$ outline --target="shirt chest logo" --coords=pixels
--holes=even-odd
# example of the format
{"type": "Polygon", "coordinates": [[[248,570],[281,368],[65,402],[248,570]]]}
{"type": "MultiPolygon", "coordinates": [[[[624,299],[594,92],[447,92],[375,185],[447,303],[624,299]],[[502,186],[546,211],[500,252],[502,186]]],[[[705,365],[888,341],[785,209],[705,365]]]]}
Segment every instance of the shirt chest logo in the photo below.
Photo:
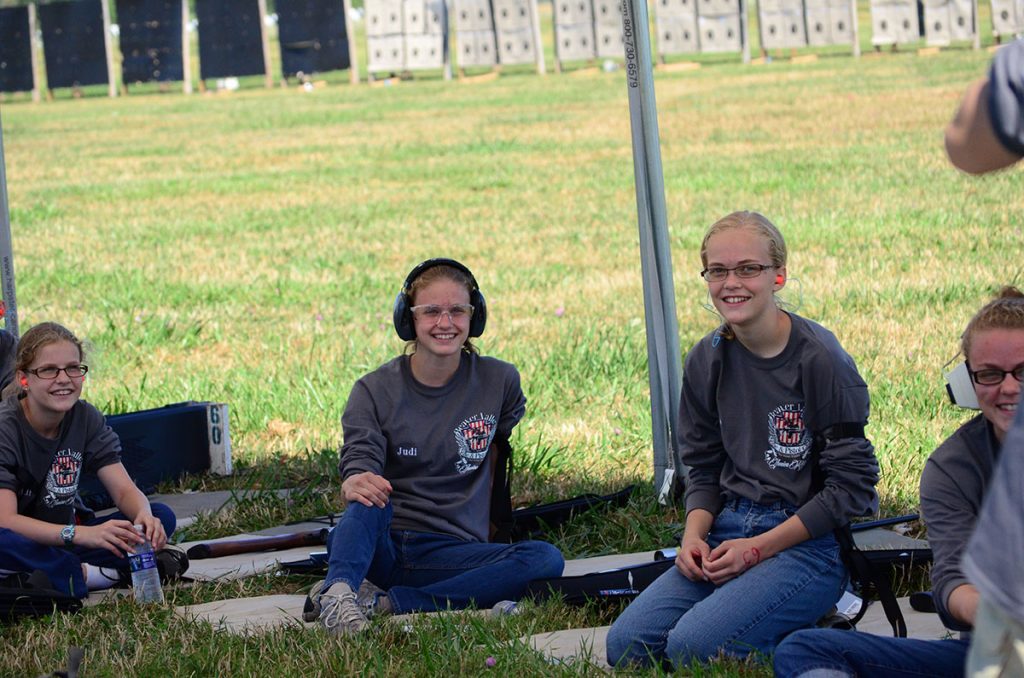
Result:
{"type": "Polygon", "coordinates": [[[456,464],[456,469],[461,475],[478,469],[485,458],[496,431],[496,419],[494,415],[479,413],[464,420],[455,428],[454,433],[458,447],[459,458],[456,464]]]}
{"type": "Polygon", "coordinates": [[[777,407],[768,414],[769,449],[765,453],[765,461],[772,470],[780,468],[799,471],[806,465],[811,447],[812,437],[804,422],[804,407],[802,403],[789,403],[777,407]]]}
{"type": "Polygon", "coordinates": [[[57,452],[54,458],[44,484],[45,490],[43,498],[44,504],[49,508],[57,506],[73,504],[77,492],[82,465],[82,453],[76,450],[65,449],[57,452]]]}

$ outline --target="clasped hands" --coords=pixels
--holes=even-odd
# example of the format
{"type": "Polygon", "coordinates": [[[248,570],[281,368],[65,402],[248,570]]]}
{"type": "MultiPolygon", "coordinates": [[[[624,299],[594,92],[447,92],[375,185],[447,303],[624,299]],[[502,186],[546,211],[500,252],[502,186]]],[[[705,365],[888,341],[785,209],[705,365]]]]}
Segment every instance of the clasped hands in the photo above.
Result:
{"type": "Polygon", "coordinates": [[[753,538],[743,538],[724,541],[713,550],[704,539],[695,536],[688,538],[684,537],[675,559],[675,564],[682,574],[692,581],[707,581],[720,586],[758,564],[762,559],[762,555],[753,538]]]}

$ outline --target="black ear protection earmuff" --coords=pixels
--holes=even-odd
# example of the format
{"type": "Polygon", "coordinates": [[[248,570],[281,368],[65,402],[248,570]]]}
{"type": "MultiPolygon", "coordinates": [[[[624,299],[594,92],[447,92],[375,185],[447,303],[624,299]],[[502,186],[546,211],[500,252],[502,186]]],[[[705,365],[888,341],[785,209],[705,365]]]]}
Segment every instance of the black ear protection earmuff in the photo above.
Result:
{"type": "Polygon", "coordinates": [[[452,259],[444,258],[434,258],[425,261],[416,266],[407,276],[400,291],[395,299],[393,313],[393,323],[398,336],[405,341],[410,341],[416,338],[414,322],[411,310],[411,300],[409,296],[409,291],[413,282],[428,269],[439,266],[448,266],[464,273],[469,279],[471,284],[470,297],[470,304],[475,308],[469,326],[469,337],[473,338],[481,336],[485,328],[487,315],[486,302],[472,273],[466,266],[452,259]]]}

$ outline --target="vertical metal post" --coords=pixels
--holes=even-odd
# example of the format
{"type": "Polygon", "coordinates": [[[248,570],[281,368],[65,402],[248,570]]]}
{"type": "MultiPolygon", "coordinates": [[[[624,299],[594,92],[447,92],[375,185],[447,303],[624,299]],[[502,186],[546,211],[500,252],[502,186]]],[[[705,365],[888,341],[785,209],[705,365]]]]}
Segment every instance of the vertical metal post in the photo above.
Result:
{"type": "Polygon", "coordinates": [[[980,49],[980,30],[978,8],[978,0],[972,0],[972,16],[973,28],[972,47],[975,51],[980,49]]]}
{"type": "Polygon", "coordinates": [[[265,87],[269,88],[273,87],[273,76],[271,70],[270,45],[268,34],[268,28],[266,24],[267,12],[267,5],[266,0],[257,0],[261,41],[263,54],[265,83],[265,87]]]}
{"type": "Polygon", "coordinates": [[[528,5],[530,13],[530,18],[532,37],[535,47],[535,60],[537,73],[540,75],[546,75],[546,68],[540,24],[539,9],[537,4],[537,0],[529,0],[528,5]]]}
{"type": "Polygon", "coordinates": [[[861,51],[859,31],[859,26],[858,5],[857,0],[849,0],[851,16],[852,42],[852,53],[855,58],[859,58],[861,55],[861,51]]]}
{"type": "Polygon", "coordinates": [[[191,94],[193,90],[192,84],[191,59],[191,43],[189,31],[190,13],[189,11],[188,0],[181,0],[182,46],[183,91],[186,94],[191,94]]]}
{"type": "Polygon", "coordinates": [[[622,0],[624,46],[634,162],[647,337],[654,455],[655,487],[661,501],[666,503],[676,482],[683,480],[674,476],[683,470],[675,458],[677,448],[675,427],[681,387],[681,364],[670,247],[668,235],[662,166],[653,77],[653,68],[646,0],[622,0]]]}
{"type": "Polygon", "coordinates": [[[358,84],[360,80],[357,55],[357,48],[355,38],[355,32],[352,25],[353,21],[352,16],[352,6],[350,0],[343,0],[343,10],[345,18],[345,26],[347,46],[350,63],[349,67],[350,73],[350,84],[358,84]]]}
{"type": "Polygon", "coordinates": [[[118,93],[117,81],[115,76],[114,67],[114,60],[111,30],[111,17],[109,7],[109,0],[101,0],[101,7],[104,44],[108,75],[108,95],[112,98],[116,97],[118,93]]]}
{"type": "Polygon", "coordinates": [[[39,58],[36,41],[37,24],[36,5],[33,3],[28,5],[29,42],[30,46],[30,59],[33,83],[32,96],[33,102],[40,102],[40,77],[39,58]]]}
{"type": "Polygon", "coordinates": [[[13,259],[13,252],[8,200],[3,139],[2,120],[0,120],[0,286],[4,303],[6,307],[5,322],[6,329],[17,337],[19,335],[13,259]]]}
{"type": "Polygon", "coordinates": [[[751,60],[748,7],[746,0],[739,0],[741,44],[741,55],[742,63],[746,64],[750,64],[751,60]]]}

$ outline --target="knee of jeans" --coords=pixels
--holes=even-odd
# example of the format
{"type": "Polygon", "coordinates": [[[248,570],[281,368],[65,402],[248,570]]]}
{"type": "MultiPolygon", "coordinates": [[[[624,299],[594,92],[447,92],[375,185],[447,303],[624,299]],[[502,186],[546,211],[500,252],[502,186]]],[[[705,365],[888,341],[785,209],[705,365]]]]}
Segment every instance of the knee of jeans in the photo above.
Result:
{"type": "Polygon", "coordinates": [[[704,633],[702,629],[691,628],[685,622],[685,616],[683,622],[677,625],[668,635],[665,651],[665,656],[675,670],[680,670],[697,663],[705,663],[719,655],[721,651],[726,645],[726,639],[704,633]]]}
{"type": "Polygon", "coordinates": [[[382,508],[375,505],[367,506],[359,502],[354,501],[349,503],[341,517],[341,521],[352,520],[371,525],[389,525],[391,520],[393,509],[391,502],[389,502],[382,508]]]}
{"type": "Polygon", "coordinates": [[[781,677],[799,675],[808,664],[816,661],[821,655],[819,649],[822,645],[821,638],[816,639],[816,633],[812,630],[802,630],[793,633],[788,636],[776,647],[773,658],[773,669],[776,675],[781,677]]]}
{"type": "Polygon", "coordinates": [[[166,536],[169,537],[173,534],[176,528],[176,517],[172,509],[167,505],[159,503],[152,503],[150,506],[152,514],[162,522],[166,536]]]}
{"type": "Polygon", "coordinates": [[[560,550],[550,543],[539,541],[531,541],[523,544],[525,548],[523,555],[529,565],[532,577],[538,579],[558,577],[562,575],[564,568],[564,558],[560,550]]]}
{"type": "Polygon", "coordinates": [[[608,632],[606,638],[606,659],[609,665],[614,667],[625,661],[626,656],[631,644],[632,638],[623,630],[622,625],[613,623],[608,632]]]}

